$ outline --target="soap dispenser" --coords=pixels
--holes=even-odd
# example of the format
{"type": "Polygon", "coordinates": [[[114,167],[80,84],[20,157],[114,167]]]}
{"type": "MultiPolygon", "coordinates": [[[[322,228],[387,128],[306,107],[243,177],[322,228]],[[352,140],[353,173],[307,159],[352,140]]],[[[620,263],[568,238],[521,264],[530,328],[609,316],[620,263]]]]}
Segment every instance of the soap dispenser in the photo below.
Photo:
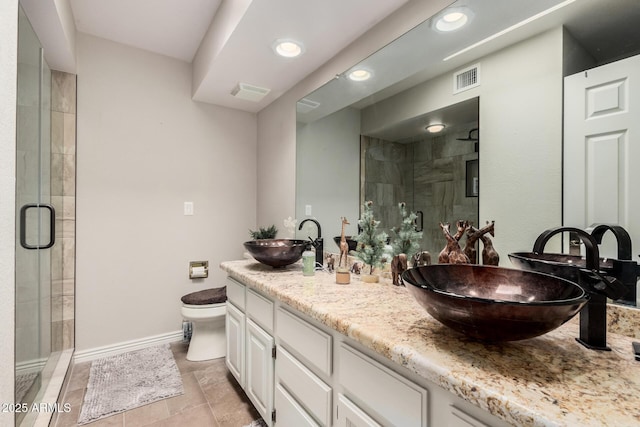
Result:
{"type": "Polygon", "coordinates": [[[303,276],[313,276],[315,272],[315,253],[311,249],[311,245],[312,244],[308,243],[305,250],[302,255],[303,265],[303,276]]]}

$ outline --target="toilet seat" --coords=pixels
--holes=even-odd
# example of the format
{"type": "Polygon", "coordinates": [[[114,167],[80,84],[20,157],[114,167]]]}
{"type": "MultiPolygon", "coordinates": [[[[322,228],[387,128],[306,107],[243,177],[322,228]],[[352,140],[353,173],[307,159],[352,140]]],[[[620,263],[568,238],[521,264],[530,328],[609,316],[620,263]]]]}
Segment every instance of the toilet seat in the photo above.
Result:
{"type": "Polygon", "coordinates": [[[187,320],[197,320],[208,319],[226,315],[226,302],[224,303],[201,305],[195,305],[183,304],[182,307],[181,312],[183,316],[187,320]]]}

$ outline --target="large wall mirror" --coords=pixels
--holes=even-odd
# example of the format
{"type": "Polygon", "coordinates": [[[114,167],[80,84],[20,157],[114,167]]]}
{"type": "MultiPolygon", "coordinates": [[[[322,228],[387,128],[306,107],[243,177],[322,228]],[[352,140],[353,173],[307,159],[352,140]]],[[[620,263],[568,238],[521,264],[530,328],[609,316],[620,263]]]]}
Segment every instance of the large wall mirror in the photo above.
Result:
{"type": "MultiPolygon", "coordinates": [[[[399,201],[407,202],[411,210],[422,212],[425,235],[422,248],[436,254],[445,246],[437,223],[468,219],[482,226],[487,221],[496,221],[496,249],[501,253],[501,265],[510,266],[507,253],[530,249],[540,232],[563,223],[563,87],[564,77],[640,54],[640,2],[633,0],[493,0],[490,5],[481,0],[462,0],[452,3],[448,10],[460,8],[469,13],[466,25],[451,32],[436,28],[442,11],[300,100],[297,110],[296,218],[314,217],[322,224],[326,250],[337,251],[331,238],[340,234],[340,217],[345,216],[351,221],[346,234],[355,234],[362,200],[371,199],[378,206],[383,228],[398,225],[394,205],[399,201]],[[433,124],[446,125],[440,133],[427,133],[426,126],[433,124]],[[354,70],[360,73],[353,79],[349,77],[354,70]]],[[[640,235],[632,235],[636,254],[640,248],[640,235]]],[[[561,251],[559,238],[554,244],[561,251]]],[[[589,224],[570,224],[585,227],[589,224]]]]}

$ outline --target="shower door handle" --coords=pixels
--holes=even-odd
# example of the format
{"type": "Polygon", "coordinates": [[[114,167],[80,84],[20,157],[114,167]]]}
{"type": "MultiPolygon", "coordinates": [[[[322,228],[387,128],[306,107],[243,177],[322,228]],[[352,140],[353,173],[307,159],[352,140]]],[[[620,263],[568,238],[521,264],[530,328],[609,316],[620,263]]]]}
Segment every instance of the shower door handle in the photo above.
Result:
{"type": "Polygon", "coordinates": [[[420,232],[423,231],[423,217],[424,215],[422,211],[420,210],[419,209],[416,213],[417,215],[415,227],[416,232],[420,232]]]}
{"type": "Polygon", "coordinates": [[[53,206],[48,204],[41,204],[33,203],[23,205],[20,210],[20,243],[23,248],[32,250],[37,249],[47,249],[52,247],[55,243],[55,210],[53,206]],[[32,208],[43,209],[48,210],[50,215],[49,221],[50,229],[50,233],[49,242],[45,245],[31,245],[27,243],[26,234],[26,218],[27,210],[32,208]]]}

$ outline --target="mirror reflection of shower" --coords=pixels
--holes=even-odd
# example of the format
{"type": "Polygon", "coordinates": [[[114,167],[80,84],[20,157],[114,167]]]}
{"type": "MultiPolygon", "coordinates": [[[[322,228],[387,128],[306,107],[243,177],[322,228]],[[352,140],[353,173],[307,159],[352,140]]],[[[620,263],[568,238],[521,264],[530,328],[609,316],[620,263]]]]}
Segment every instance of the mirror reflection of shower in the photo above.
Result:
{"type": "MultiPolygon", "coordinates": [[[[381,226],[387,233],[402,222],[397,204],[405,201],[409,210],[423,213],[423,238],[420,249],[436,253],[442,249],[442,233],[439,227],[440,222],[455,223],[460,218],[478,224],[479,218],[478,204],[479,196],[479,98],[473,99],[438,110],[387,128],[374,134],[361,136],[361,201],[374,200],[374,214],[381,222],[381,226]],[[423,130],[431,123],[442,123],[446,126],[440,133],[428,133],[423,130]]],[[[460,240],[464,245],[464,237],[460,240]]]]}

